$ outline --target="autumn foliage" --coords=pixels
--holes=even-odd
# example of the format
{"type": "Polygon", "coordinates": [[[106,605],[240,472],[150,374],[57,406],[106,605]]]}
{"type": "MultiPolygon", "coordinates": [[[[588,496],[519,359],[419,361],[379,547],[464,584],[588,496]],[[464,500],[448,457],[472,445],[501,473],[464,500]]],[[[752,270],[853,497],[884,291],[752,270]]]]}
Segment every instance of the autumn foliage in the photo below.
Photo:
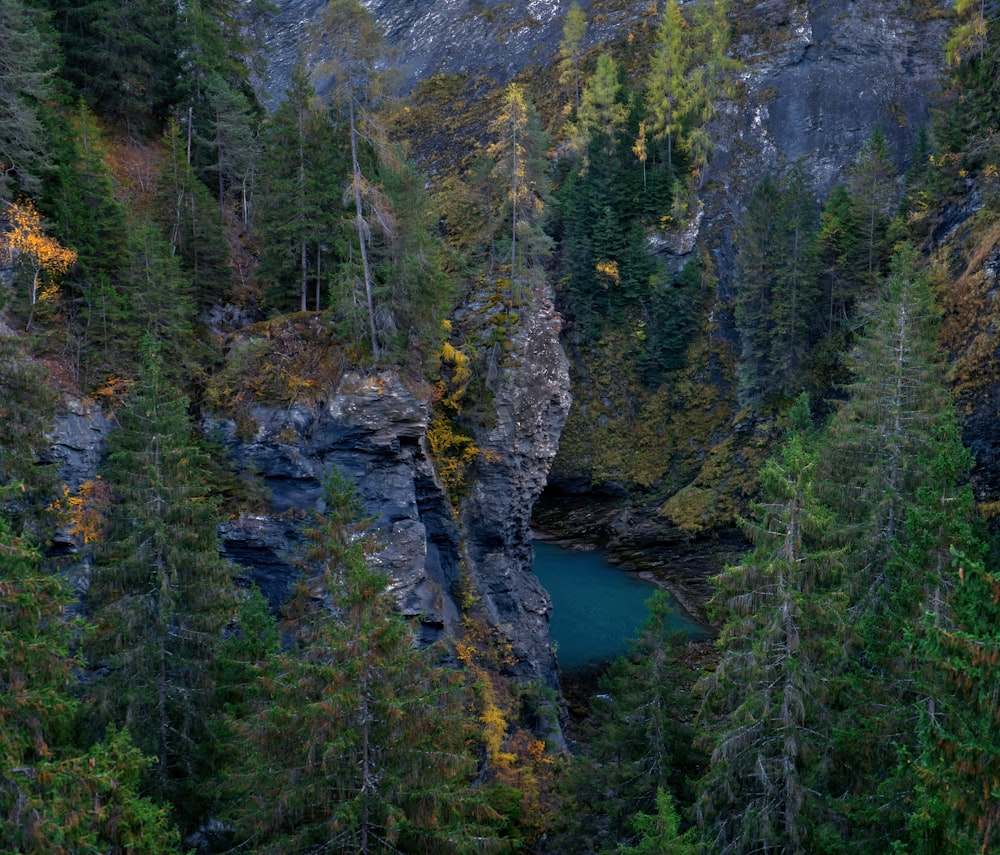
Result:
{"type": "Polygon", "coordinates": [[[5,215],[7,229],[0,242],[0,261],[12,261],[30,268],[32,279],[30,295],[32,311],[39,301],[47,303],[54,301],[58,293],[55,286],[58,277],[65,275],[76,262],[77,254],[74,250],[64,247],[54,238],[46,234],[38,211],[30,200],[25,199],[18,203],[10,204],[5,215]],[[49,287],[38,288],[43,284],[43,276],[47,281],[49,287]]]}

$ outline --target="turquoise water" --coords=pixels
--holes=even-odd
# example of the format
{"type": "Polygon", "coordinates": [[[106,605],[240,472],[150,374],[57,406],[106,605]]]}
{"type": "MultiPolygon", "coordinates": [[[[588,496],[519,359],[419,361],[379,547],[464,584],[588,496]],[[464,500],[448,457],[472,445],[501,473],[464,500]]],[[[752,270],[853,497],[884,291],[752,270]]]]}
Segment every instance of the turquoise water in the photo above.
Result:
{"type": "MultiPolygon", "coordinates": [[[[647,613],[645,602],[657,590],[654,585],[607,563],[601,551],[582,552],[570,550],[542,541],[535,541],[534,572],[548,592],[553,604],[550,631],[557,648],[558,665],[564,672],[613,659],[627,651],[628,641],[638,635],[647,613]]],[[[678,607],[668,624],[692,637],[705,637],[705,630],[691,620],[678,607]]]]}

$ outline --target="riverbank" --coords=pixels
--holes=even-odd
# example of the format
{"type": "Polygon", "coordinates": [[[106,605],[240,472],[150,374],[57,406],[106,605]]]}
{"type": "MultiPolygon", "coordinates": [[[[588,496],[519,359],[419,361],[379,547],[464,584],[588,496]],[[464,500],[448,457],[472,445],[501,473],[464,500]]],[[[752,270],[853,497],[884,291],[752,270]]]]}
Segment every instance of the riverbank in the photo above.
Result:
{"type": "Polygon", "coordinates": [[[655,515],[655,511],[630,506],[624,500],[604,497],[549,495],[543,494],[533,511],[532,526],[536,538],[579,551],[604,549],[607,562],[668,590],[692,620],[714,634],[717,630],[708,617],[706,605],[713,592],[709,579],[729,564],[736,562],[747,546],[745,538],[736,530],[709,533],[695,537],[687,535],[655,515]]]}

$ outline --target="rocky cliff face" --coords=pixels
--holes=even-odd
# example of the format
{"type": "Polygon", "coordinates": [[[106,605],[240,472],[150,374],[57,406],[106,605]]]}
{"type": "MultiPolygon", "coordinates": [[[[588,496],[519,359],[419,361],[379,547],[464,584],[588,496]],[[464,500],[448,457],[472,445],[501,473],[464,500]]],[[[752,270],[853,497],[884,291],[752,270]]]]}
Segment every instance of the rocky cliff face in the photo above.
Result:
{"type": "Polygon", "coordinates": [[[557,674],[548,632],[550,601],[532,573],[531,510],[545,483],[569,405],[567,362],[558,340],[559,320],[549,301],[522,322],[512,350],[515,355],[496,383],[496,425],[476,438],[482,453],[476,478],[457,515],[437,478],[427,447],[428,405],[392,376],[347,375],[325,403],[281,409],[258,406],[251,412],[258,429],[252,438],[240,438],[233,421],[211,420],[208,425],[240,465],[257,472],[269,491],[267,513],[234,519],[221,527],[225,553],[246,568],[274,604],[283,601],[299,572],[292,557],[301,543],[303,525],[312,510],[323,510],[322,481],[334,465],[353,477],[384,545],[377,559],[389,575],[401,612],[419,619],[426,641],[455,629],[462,608],[458,600],[462,589],[470,588],[490,623],[509,641],[516,660],[512,670],[519,678],[556,686],[557,674]]]}
{"type": "Polygon", "coordinates": [[[948,25],[941,8],[929,8],[921,21],[913,8],[880,0],[836,0],[798,3],[787,0],[748,2],[739,13],[733,54],[743,65],[739,78],[745,90],[739,98],[722,106],[712,134],[716,146],[702,194],[707,208],[700,236],[712,248],[724,288],[732,257],[732,230],[755,183],[766,174],[778,175],[792,163],[802,160],[822,201],[845,178],[847,170],[876,127],[884,131],[899,167],[906,168],[918,131],[926,124],[944,60],[943,43],[948,25]]]}
{"type": "Polygon", "coordinates": [[[501,372],[494,389],[496,424],[476,437],[483,457],[470,495],[463,503],[460,516],[472,582],[492,625],[500,629],[510,643],[522,674],[555,686],[554,658],[547,634],[551,607],[548,596],[532,572],[531,512],[546,483],[547,474],[558,449],[560,434],[570,406],[568,362],[559,341],[561,320],[547,297],[535,313],[526,313],[510,346],[512,355],[501,372]]]}
{"type": "Polygon", "coordinates": [[[377,559],[392,579],[392,589],[403,613],[418,618],[428,637],[454,625],[457,613],[450,595],[459,573],[457,537],[445,496],[438,485],[422,441],[427,424],[427,406],[393,377],[347,374],[326,402],[282,408],[255,406],[250,414],[258,429],[252,437],[242,438],[231,420],[208,419],[206,430],[218,437],[240,467],[256,473],[267,490],[267,513],[241,516],[222,525],[223,551],[235,562],[246,567],[274,606],[282,604],[302,570],[295,557],[304,545],[302,530],[324,506],[323,481],[335,467],[354,479],[360,497],[372,515],[382,546],[377,559]]]}

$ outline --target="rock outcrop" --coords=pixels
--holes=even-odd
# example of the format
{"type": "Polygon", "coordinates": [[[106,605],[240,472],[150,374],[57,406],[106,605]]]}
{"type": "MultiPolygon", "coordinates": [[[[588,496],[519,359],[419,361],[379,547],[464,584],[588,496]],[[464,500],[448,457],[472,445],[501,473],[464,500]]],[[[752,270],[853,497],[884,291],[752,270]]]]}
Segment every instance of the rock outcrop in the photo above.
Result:
{"type": "Polygon", "coordinates": [[[461,519],[472,584],[491,621],[510,641],[520,675],[556,686],[556,669],[548,633],[551,605],[547,594],[531,571],[533,557],[531,525],[532,509],[546,484],[547,474],[558,449],[560,434],[570,407],[569,366],[558,338],[562,323],[549,298],[543,298],[536,313],[526,313],[511,344],[512,355],[501,372],[495,387],[496,426],[481,430],[476,440],[483,456],[471,494],[462,504],[461,519]]]}
{"type": "Polygon", "coordinates": [[[392,580],[391,587],[403,614],[417,618],[429,639],[455,626],[458,614],[453,595],[460,573],[459,535],[445,494],[438,483],[423,441],[428,421],[428,406],[394,376],[347,374],[326,402],[282,408],[255,406],[250,413],[258,428],[252,437],[242,438],[231,420],[209,420],[206,429],[220,439],[238,465],[257,474],[267,490],[267,512],[239,517],[224,524],[221,530],[224,553],[235,562],[246,567],[274,606],[283,602],[302,570],[297,558],[304,546],[303,530],[324,507],[324,480],[335,467],[351,477],[372,518],[382,546],[376,558],[392,580]]]}
{"type": "Polygon", "coordinates": [[[225,555],[246,568],[274,605],[284,600],[300,571],[293,556],[302,549],[302,531],[312,510],[323,510],[323,479],[335,465],[353,478],[383,543],[377,559],[392,579],[391,588],[403,613],[418,618],[427,642],[455,628],[461,612],[460,591],[470,588],[490,624],[508,640],[517,662],[511,667],[518,678],[556,686],[557,674],[548,628],[551,606],[547,595],[532,574],[531,510],[543,488],[569,405],[568,365],[558,339],[559,319],[549,302],[522,323],[512,347],[513,357],[497,383],[495,425],[476,439],[483,454],[476,478],[457,515],[439,480],[427,451],[428,404],[393,376],[348,374],[325,403],[279,409],[257,405],[250,412],[258,428],[252,437],[241,437],[233,420],[213,419],[206,424],[243,468],[257,473],[269,492],[267,512],[228,521],[221,529],[225,555]]]}
{"type": "Polygon", "coordinates": [[[716,147],[704,183],[705,214],[701,238],[712,247],[725,296],[732,257],[732,233],[754,185],[766,174],[777,175],[800,159],[812,178],[821,201],[839,183],[876,127],[884,132],[899,168],[907,167],[918,131],[926,125],[944,62],[943,45],[948,26],[946,18],[931,8],[920,17],[912,9],[878,0],[837,0],[799,3],[788,0],[763,0],[747,4],[740,14],[733,54],[742,64],[740,97],[722,106],[711,133],[716,147]]]}

